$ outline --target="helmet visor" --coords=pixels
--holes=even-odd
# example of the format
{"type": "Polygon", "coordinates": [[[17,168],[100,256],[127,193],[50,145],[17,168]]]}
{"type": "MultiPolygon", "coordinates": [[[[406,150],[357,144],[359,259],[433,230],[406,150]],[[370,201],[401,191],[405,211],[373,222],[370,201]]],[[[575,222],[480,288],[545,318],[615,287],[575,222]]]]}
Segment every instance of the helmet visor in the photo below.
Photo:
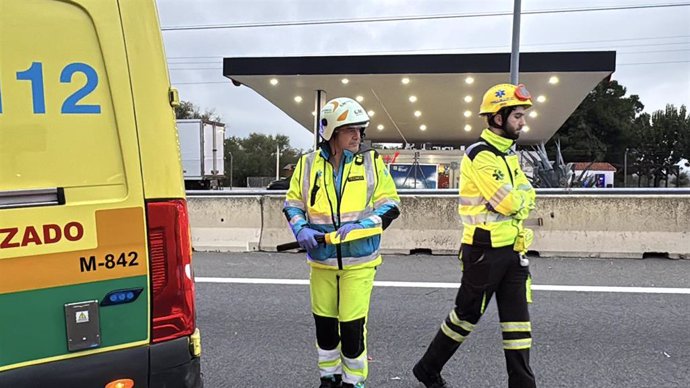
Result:
{"type": "Polygon", "coordinates": [[[515,96],[518,100],[522,101],[526,101],[531,100],[531,95],[529,91],[527,89],[524,84],[518,84],[515,90],[515,96]]]}

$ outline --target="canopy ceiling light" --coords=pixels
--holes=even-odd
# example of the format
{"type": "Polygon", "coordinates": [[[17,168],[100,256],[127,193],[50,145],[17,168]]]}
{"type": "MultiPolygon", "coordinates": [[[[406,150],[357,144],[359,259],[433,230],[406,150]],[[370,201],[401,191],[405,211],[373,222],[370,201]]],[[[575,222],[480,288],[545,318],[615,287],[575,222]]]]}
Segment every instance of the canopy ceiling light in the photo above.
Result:
{"type": "MultiPolygon", "coordinates": [[[[313,111],[316,103],[316,95],[319,90],[324,101],[343,96],[357,99],[367,111],[376,111],[374,127],[383,126],[387,130],[369,131],[366,138],[372,142],[391,143],[397,142],[466,145],[475,141],[479,130],[486,127],[485,118],[478,113],[483,92],[493,85],[509,82],[510,76],[510,55],[506,53],[487,54],[459,54],[293,57],[225,58],[223,72],[234,84],[247,86],[261,95],[311,132],[314,127],[313,111]],[[419,122],[423,111],[424,123],[419,122]]],[[[525,84],[535,98],[535,104],[541,104],[536,117],[527,117],[528,131],[524,127],[520,143],[533,144],[550,139],[582,101],[601,81],[609,78],[615,69],[616,53],[612,51],[595,52],[571,52],[521,53],[519,81],[525,84]]]]}

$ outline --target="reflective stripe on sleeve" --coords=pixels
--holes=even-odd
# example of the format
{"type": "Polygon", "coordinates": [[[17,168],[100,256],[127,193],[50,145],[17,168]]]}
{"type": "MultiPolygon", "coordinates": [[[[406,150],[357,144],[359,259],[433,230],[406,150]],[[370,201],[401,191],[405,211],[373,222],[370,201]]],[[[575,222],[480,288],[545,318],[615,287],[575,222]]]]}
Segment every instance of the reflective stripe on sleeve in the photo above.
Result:
{"type": "Polygon", "coordinates": [[[303,211],[305,211],[306,210],[303,201],[293,200],[286,200],[284,204],[284,207],[292,207],[297,208],[303,211]]]}
{"type": "Polygon", "coordinates": [[[459,199],[459,205],[464,206],[476,206],[483,205],[488,202],[481,196],[474,197],[460,196],[459,199]]]}
{"type": "Polygon", "coordinates": [[[300,221],[304,220],[304,218],[298,215],[294,215],[290,220],[289,223],[294,226],[296,224],[300,221]]]}
{"type": "Polygon", "coordinates": [[[489,203],[495,208],[497,208],[502,201],[510,194],[513,188],[514,187],[510,184],[506,184],[502,186],[501,186],[493,196],[489,199],[489,203]]]}
{"type": "Polygon", "coordinates": [[[388,198],[384,198],[379,200],[374,204],[374,208],[378,208],[386,204],[388,204],[392,205],[396,207],[399,207],[399,201],[396,201],[388,198]]]}

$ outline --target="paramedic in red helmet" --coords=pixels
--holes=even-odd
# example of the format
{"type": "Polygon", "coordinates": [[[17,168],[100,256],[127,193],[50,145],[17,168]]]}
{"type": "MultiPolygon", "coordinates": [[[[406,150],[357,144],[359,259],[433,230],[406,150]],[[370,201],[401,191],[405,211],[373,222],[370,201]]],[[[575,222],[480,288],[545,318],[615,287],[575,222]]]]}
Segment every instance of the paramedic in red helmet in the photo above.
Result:
{"type": "Polygon", "coordinates": [[[466,149],[461,165],[459,212],[464,225],[459,256],[462,266],[462,277],[455,304],[443,321],[425,353],[413,368],[414,376],[428,388],[450,387],[440,375],[443,367],[475,328],[494,294],[496,298],[510,388],[536,388],[535,378],[530,366],[529,357],[532,340],[528,305],[531,301],[531,281],[526,252],[533,239],[533,232],[524,226],[524,221],[535,207],[535,191],[523,172],[513,147],[525,123],[526,110],[532,106],[530,94],[523,85],[501,84],[492,87],[484,94],[479,113],[485,116],[488,128],[483,131],[479,140],[466,149]]]}

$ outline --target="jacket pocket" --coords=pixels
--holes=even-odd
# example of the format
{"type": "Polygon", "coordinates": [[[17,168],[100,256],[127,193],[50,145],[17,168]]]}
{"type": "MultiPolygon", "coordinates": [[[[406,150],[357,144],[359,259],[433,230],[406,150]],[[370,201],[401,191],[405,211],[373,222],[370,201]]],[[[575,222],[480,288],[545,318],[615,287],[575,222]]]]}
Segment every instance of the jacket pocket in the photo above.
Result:
{"type": "Polygon", "coordinates": [[[473,245],[485,247],[492,247],[491,233],[490,231],[479,227],[475,227],[473,238],[473,245]]]}
{"type": "Polygon", "coordinates": [[[463,272],[462,283],[466,286],[476,290],[483,290],[488,286],[491,269],[491,264],[487,256],[487,252],[484,248],[468,245],[463,245],[461,258],[463,267],[463,272]]]}
{"type": "Polygon", "coordinates": [[[374,236],[372,237],[366,238],[358,240],[343,244],[343,248],[342,252],[344,257],[361,257],[370,255],[376,250],[377,250],[380,243],[380,236],[374,236]]]}
{"type": "Polygon", "coordinates": [[[319,244],[317,248],[309,251],[309,256],[314,260],[319,261],[323,261],[332,258],[336,257],[336,250],[335,246],[331,245],[323,244],[319,244]]]}
{"type": "Polygon", "coordinates": [[[310,207],[314,207],[314,205],[315,205],[318,192],[320,189],[319,183],[317,181],[312,188],[310,195],[310,207]]]}

